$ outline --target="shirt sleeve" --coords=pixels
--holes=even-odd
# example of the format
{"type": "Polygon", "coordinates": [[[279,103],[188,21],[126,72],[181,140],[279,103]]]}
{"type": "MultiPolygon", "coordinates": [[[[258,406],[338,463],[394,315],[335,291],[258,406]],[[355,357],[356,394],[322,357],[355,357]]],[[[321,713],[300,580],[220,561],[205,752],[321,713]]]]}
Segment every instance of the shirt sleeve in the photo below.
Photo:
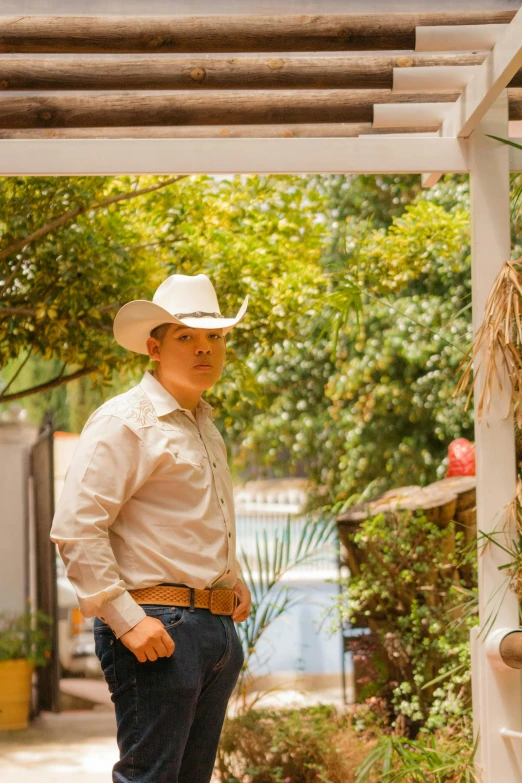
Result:
{"type": "Polygon", "coordinates": [[[90,418],[82,432],[66,476],[53,519],[49,538],[56,544],[66,568],[67,575],[76,592],[80,610],[85,617],[97,616],[109,624],[118,638],[147,616],[144,610],[129,593],[119,571],[110,542],[109,529],[116,518],[121,507],[137,490],[154,470],[153,461],[138,434],[119,417],[111,415],[98,415],[90,418]]]}

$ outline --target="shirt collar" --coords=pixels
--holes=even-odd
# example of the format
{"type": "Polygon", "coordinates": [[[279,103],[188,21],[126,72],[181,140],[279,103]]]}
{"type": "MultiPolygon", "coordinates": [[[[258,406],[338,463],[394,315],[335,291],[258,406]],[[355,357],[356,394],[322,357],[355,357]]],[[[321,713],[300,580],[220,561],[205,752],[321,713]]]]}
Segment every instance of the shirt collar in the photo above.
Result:
{"type": "MultiPolygon", "coordinates": [[[[147,370],[139,384],[150,400],[158,417],[163,416],[168,414],[175,410],[185,410],[163,385],[147,370]]],[[[200,409],[208,415],[213,408],[206,400],[200,397],[196,410],[200,409]]]]}

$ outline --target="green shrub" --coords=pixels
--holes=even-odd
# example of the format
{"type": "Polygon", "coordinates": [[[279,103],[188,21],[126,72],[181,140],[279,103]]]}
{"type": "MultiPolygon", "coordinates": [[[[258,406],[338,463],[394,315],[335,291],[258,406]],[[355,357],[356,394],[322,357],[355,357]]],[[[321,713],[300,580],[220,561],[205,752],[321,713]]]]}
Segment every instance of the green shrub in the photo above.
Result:
{"type": "Polygon", "coordinates": [[[51,627],[53,621],[51,617],[38,610],[34,612],[27,610],[21,614],[5,612],[0,613],[0,661],[5,661],[17,659],[24,659],[38,666],[48,665],[52,650],[51,627]]]}
{"type": "Polygon", "coordinates": [[[412,738],[422,725],[434,731],[456,717],[469,714],[471,704],[469,630],[478,620],[476,612],[476,555],[467,544],[462,533],[454,522],[443,523],[432,521],[422,512],[397,512],[393,514],[380,514],[361,523],[359,529],[350,536],[360,561],[360,572],[351,575],[339,600],[341,617],[359,626],[369,626],[377,640],[380,655],[370,652],[380,665],[373,665],[374,677],[363,697],[388,699],[392,712],[392,726],[401,715],[413,731],[407,732],[412,738]],[[467,585],[458,577],[463,564],[463,573],[471,574],[467,585]]]}
{"type": "Polygon", "coordinates": [[[351,726],[350,716],[340,716],[332,705],[319,705],[298,709],[251,709],[235,717],[226,717],[219,744],[216,765],[221,783],[324,783],[353,783],[357,766],[361,764],[368,751],[368,742],[358,738],[351,726]]]}
{"type": "Polygon", "coordinates": [[[391,735],[382,735],[375,746],[358,769],[355,783],[364,783],[375,780],[375,774],[380,783],[480,783],[475,764],[476,744],[472,745],[460,734],[461,726],[457,725],[454,729],[433,735],[419,735],[419,739],[413,740],[391,735]]]}

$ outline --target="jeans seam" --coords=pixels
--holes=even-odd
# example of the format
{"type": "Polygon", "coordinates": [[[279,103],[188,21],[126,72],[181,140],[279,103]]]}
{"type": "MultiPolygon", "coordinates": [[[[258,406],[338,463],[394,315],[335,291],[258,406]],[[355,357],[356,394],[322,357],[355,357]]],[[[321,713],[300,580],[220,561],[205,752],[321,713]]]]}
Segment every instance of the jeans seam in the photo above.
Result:
{"type": "Polygon", "coordinates": [[[222,616],[218,615],[222,624],[225,629],[226,639],[226,648],[224,653],[220,661],[214,666],[212,670],[213,672],[223,667],[228,660],[231,650],[231,639],[230,630],[227,624],[222,620],[222,616]]]}
{"type": "Polygon", "coordinates": [[[134,781],[135,777],[135,766],[134,761],[135,755],[135,751],[138,735],[138,691],[137,687],[136,664],[136,659],[134,658],[133,662],[134,678],[134,682],[133,686],[134,692],[134,736],[132,748],[133,748],[131,756],[131,770],[132,776],[131,780],[134,781]]]}

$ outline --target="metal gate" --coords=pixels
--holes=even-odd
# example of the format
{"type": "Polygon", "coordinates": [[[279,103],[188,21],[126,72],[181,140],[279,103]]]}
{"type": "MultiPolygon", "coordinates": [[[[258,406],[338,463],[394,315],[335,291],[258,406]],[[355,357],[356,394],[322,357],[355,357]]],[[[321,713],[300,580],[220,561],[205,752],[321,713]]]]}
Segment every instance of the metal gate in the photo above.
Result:
{"type": "Polygon", "coordinates": [[[53,447],[55,426],[53,413],[48,413],[44,418],[31,452],[31,473],[33,480],[34,531],[36,570],[36,608],[53,618],[52,635],[53,646],[50,661],[46,666],[36,667],[37,679],[37,694],[35,716],[42,710],[60,712],[60,668],[58,644],[58,612],[55,546],[50,539],[50,532],[54,511],[54,470],[53,447]]]}

